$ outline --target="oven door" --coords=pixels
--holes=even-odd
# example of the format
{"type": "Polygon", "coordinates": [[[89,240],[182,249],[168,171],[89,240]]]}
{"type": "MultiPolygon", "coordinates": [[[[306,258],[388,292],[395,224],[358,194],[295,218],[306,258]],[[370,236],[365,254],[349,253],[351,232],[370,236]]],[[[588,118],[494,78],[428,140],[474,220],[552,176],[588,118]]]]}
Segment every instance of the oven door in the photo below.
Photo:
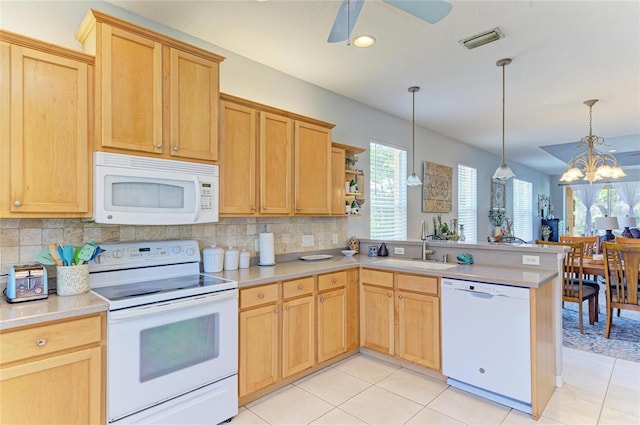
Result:
{"type": "Polygon", "coordinates": [[[110,312],[108,323],[107,407],[108,421],[110,422],[150,407],[237,373],[238,343],[238,289],[110,312]]]}

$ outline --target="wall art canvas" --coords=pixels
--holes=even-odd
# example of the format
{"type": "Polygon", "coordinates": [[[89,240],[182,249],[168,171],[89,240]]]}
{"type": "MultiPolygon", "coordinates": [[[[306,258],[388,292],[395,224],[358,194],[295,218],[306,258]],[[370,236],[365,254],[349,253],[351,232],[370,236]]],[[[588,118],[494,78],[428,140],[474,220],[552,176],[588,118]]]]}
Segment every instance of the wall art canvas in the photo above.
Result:
{"type": "Polygon", "coordinates": [[[506,182],[504,181],[492,179],[491,182],[491,200],[490,198],[491,209],[506,209],[506,182]]]}
{"type": "Polygon", "coordinates": [[[423,212],[446,213],[452,211],[452,184],[453,168],[435,163],[424,161],[423,208],[423,212]]]}

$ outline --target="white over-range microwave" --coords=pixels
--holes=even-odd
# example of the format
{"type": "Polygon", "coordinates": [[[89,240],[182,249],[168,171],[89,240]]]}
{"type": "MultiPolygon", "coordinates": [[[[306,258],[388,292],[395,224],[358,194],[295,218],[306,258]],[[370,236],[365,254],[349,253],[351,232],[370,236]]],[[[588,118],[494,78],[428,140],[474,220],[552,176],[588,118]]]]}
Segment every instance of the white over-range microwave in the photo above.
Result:
{"type": "Polygon", "coordinates": [[[94,220],[99,223],[141,225],[177,225],[218,222],[218,211],[219,174],[217,165],[213,165],[101,152],[94,152],[94,220]]]}

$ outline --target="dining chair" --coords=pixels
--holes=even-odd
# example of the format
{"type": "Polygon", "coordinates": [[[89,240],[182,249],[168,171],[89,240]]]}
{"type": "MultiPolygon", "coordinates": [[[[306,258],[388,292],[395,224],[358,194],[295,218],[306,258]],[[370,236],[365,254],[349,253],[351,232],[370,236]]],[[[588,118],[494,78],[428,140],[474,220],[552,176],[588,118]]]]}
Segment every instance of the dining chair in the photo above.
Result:
{"type": "Polygon", "coordinates": [[[638,296],[640,284],[639,276],[640,252],[640,244],[624,244],[612,242],[604,242],[603,247],[604,269],[606,286],[605,290],[606,294],[607,307],[607,319],[604,338],[609,338],[613,319],[613,308],[623,309],[635,311],[640,311],[640,301],[638,296]]]}
{"type": "MultiPolygon", "coordinates": [[[[597,236],[572,236],[564,235],[560,237],[560,242],[583,242],[584,246],[583,250],[584,252],[584,260],[587,261],[592,260],[596,249],[599,237],[597,236]]],[[[595,302],[595,321],[598,322],[599,312],[599,297],[600,287],[597,276],[589,275],[585,275],[583,278],[583,285],[592,287],[596,291],[595,302]]]]}
{"type": "Polygon", "coordinates": [[[596,302],[597,290],[590,286],[583,285],[583,267],[584,251],[583,242],[556,242],[537,240],[534,243],[542,245],[558,245],[570,247],[570,250],[565,256],[563,260],[563,302],[574,302],[578,304],[579,308],[579,321],[581,334],[584,334],[583,313],[583,302],[587,300],[589,311],[589,322],[592,326],[595,322],[596,308],[596,302]]]}
{"type": "Polygon", "coordinates": [[[619,236],[616,236],[615,241],[615,243],[624,244],[640,244],[640,238],[631,238],[619,236]]]}

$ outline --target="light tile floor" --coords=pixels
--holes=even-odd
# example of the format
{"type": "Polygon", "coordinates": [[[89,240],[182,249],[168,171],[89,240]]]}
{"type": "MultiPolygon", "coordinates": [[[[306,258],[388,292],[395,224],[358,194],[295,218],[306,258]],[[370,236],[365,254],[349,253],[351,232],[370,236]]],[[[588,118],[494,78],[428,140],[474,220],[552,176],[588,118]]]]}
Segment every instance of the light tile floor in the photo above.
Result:
{"type": "Polygon", "coordinates": [[[535,421],[528,415],[449,386],[445,383],[363,354],[359,354],[298,381],[243,407],[231,424],[334,424],[338,425],[359,424],[578,424],[640,424],[640,364],[576,350],[563,348],[565,385],[554,393],[539,421],[535,421]]]}

